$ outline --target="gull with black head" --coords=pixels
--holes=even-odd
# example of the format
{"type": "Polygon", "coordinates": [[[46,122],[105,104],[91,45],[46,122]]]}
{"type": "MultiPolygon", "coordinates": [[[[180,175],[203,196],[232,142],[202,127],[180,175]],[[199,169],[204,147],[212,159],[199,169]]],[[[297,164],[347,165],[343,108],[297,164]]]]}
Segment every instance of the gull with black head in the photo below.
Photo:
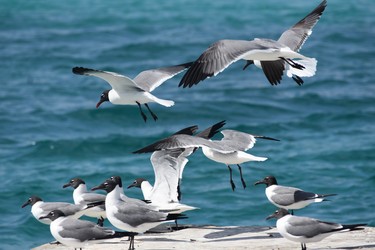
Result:
{"type": "Polygon", "coordinates": [[[97,109],[103,102],[107,101],[117,105],[137,105],[144,121],[146,122],[147,118],[140,105],[144,104],[152,116],[155,121],[159,118],[153,113],[148,105],[149,102],[155,102],[166,107],[170,107],[174,105],[174,101],[161,99],[151,94],[152,91],[166,81],[187,68],[192,64],[190,63],[186,63],[178,65],[142,71],[133,79],[117,73],[80,67],[74,67],[71,71],[75,74],[93,76],[100,78],[106,81],[111,85],[112,89],[103,91],[99,101],[96,106],[97,109]]]}

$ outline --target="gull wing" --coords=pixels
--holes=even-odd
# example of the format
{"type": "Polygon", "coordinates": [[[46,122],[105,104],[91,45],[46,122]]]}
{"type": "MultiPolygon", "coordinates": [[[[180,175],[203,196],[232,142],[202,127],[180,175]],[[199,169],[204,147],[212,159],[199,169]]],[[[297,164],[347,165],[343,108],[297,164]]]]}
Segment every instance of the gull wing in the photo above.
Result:
{"type": "Polygon", "coordinates": [[[325,9],[328,1],[324,0],[311,12],[305,17],[294,25],[294,26],[282,33],[278,41],[279,42],[287,46],[294,51],[298,52],[304,43],[311,34],[313,28],[319,20],[325,9]]]}
{"type": "Polygon", "coordinates": [[[152,91],[163,83],[167,80],[180,73],[193,64],[193,62],[188,62],[190,63],[186,63],[169,67],[166,67],[154,69],[143,71],[136,76],[133,80],[136,84],[144,90],[150,92],[152,91]]]}
{"type": "Polygon", "coordinates": [[[318,235],[333,232],[343,227],[341,225],[337,223],[325,222],[321,221],[311,218],[307,217],[291,216],[287,221],[285,228],[287,232],[295,236],[310,238],[314,237],[318,235]]]}
{"type": "Polygon", "coordinates": [[[71,70],[74,74],[83,75],[94,76],[102,79],[109,83],[114,90],[119,91],[123,91],[132,90],[136,89],[140,91],[144,90],[133,81],[133,80],[126,76],[113,72],[98,70],[81,67],[75,67],[71,70]]]}
{"type": "Polygon", "coordinates": [[[235,62],[242,58],[245,54],[252,50],[260,49],[264,49],[262,45],[258,43],[252,41],[240,40],[219,40],[213,44],[200,55],[198,59],[194,62],[184,75],[180,81],[179,86],[187,87],[191,87],[197,84],[207,78],[213,76],[217,75],[230,65],[235,62]]]}
{"type": "Polygon", "coordinates": [[[63,221],[60,226],[61,226],[62,230],[59,231],[59,234],[64,238],[75,238],[82,242],[89,240],[96,240],[106,238],[106,236],[115,234],[114,233],[114,231],[108,228],[101,227],[96,225],[95,223],[88,221],[81,220],[71,219],[68,218],[63,221]]]}

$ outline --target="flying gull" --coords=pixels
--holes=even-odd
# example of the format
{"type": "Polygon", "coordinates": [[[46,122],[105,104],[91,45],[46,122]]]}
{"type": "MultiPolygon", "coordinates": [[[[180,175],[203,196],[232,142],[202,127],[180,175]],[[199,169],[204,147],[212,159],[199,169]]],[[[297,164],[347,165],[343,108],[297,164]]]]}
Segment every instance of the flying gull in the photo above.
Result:
{"type": "Polygon", "coordinates": [[[96,244],[112,238],[120,238],[126,236],[133,236],[137,233],[125,232],[117,232],[111,229],[99,226],[92,222],[83,220],[76,219],[68,217],[60,210],[54,210],[44,216],[40,217],[40,219],[48,219],[52,221],[50,225],[50,230],[53,237],[59,242],[67,246],[76,248],[80,248],[85,247],[92,244],[96,244]]]}
{"type": "Polygon", "coordinates": [[[256,182],[255,185],[261,184],[265,184],[266,186],[265,192],[268,199],[271,203],[280,208],[289,209],[293,210],[296,209],[300,209],[305,207],[312,203],[316,202],[320,202],[324,201],[326,197],[337,195],[335,194],[318,194],[304,191],[300,189],[292,187],[278,185],[276,178],[273,176],[268,176],[261,180],[256,182]]]}
{"type": "Polygon", "coordinates": [[[241,59],[248,61],[244,68],[253,63],[262,69],[268,80],[273,85],[280,83],[284,71],[286,71],[288,77],[292,77],[295,82],[300,85],[304,82],[301,77],[310,77],[315,75],[317,62],[316,58],[310,58],[303,55],[298,52],[306,40],[311,34],[313,28],[320,18],[327,4],[326,0],[324,0],[319,6],[292,27],[284,32],[278,40],[256,38],[252,41],[244,40],[219,40],[206,49],[192,65],[184,75],[181,80],[179,86],[190,87],[209,77],[215,76],[224,70],[233,63],[241,59]]]}
{"type": "Polygon", "coordinates": [[[112,89],[103,91],[101,95],[100,100],[95,107],[97,108],[104,102],[109,101],[113,104],[122,105],[138,105],[141,115],[146,123],[147,118],[141,107],[143,103],[149,111],[155,121],[159,118],[153,113],[148,105],[149,102],[155,102],[166,107],[170,107],[174,105],[174,101],[160,99],[150,93],[167,80],[189,67],[193,63],[187,63],[179,65],[154,69],[143,71],[137,75],[134,79],[128,77],[117,73],[80,67],[74,67],[71,71],[75,74],[93,76],[100,78],[106,81],[111,85],[112,89]]]}
{"type": "Polygon", "coordinates": [[[344,225],[336,223],[328,222],[321,221],[313,218],[296,216],[290,214],[286,209],[280,208],[273,214],[267,217],[266,219],[277,218],[276,226],[280,234],[285,238],[292,241],[301,243],[302,250],[306,250],[306,243],[317,242],[337,232],[341,232],[357,230],[361,230],[364,228],[358,228],[367,225],[365,224],[360,224],[344,225]]]}
{"type": "Polygon", "coordinates": [[[175,134],[145,147],[132,153],[144,153],[167,149],[194,148],[201,147],[204,155],[210,159],[217,162],[226,164],[230,172],[230,182],[233,192],[235,187],[232,177],[232,170],[230,165],[235,164],[238,166],[240,173],[242,184],[245,189],[246,184],[243,178],[241,164],[250,161],[264,161],[268,158],[255,156],[245,152],[253,147],[257,139],[265,139],[279,141],[279,140],[270,137],[255,135],[233,130],[227,130],[229,129],[220,131],[224,137],[220,140],[209,140],[200,137],[182,134],[175,134]]]}

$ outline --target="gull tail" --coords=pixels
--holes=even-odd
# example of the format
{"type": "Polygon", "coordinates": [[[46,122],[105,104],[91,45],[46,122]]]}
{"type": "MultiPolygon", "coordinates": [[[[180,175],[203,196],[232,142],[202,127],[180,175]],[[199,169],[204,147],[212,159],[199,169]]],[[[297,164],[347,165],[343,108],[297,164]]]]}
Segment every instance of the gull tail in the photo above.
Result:
{"type": "Polygon", "coordinates": [[[305,59],[298,60],[294,60],[294,62],[301,66],[302,69],[298,68],[296,68],[286,63],[285,64],[286,72],[287,76],[294,79],[295,78],[300,79],[300,77],[311,77],[315,75],[317,64],[317,60],[314,58],[303,58],[305,59]]]}
{"type": "Polygon", "coordinates": [[[156,97],[151,94],[149,94],[149,98],[154,102],[158,103],[159,104],[166,107],[170,107],[174,105],[174,101],[170,100],[161,99],[156,97]]]}
{"type": "Polygon", "coordinates": [[[314,197],[316,203],[317,202],[328,201],[330,200],[324,198],[328,197],[338,195],[336,194],[317,194],[315,198],[314,197]]]}
{"type": "Polygon", "coordinates": [[[350,231],[361,230],[365,229],[362,227],[368,225],[366,224],[351,224],[349,225],[341,225],[342,227],[332,230],[333,231],[350,231]]]}

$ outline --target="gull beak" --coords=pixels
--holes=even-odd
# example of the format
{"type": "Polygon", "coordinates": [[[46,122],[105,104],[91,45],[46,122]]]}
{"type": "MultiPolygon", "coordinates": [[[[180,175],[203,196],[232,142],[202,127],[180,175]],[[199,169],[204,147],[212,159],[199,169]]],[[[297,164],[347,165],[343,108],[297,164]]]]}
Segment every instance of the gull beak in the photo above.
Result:
{"type": "Polygon", "coordinates": [[[38,218],[40,219],[38,220],[45,219],[49,218],[47,214],[46,216],[42,216],[38,218]]]}
{"type": "Polygon", "coordinates": [[[63,189],[64,188],[71,186],[70,183],[67,183],[63,185],[63,189]]]}
{"type": "Polygon", "coordinates": [[[276,218],[276,213],[274,213],[272,214],[267,217],[266,216],[266,220],[273,219],[271,218],[276,218]]]}
{"type": "Polygon", "coordinates": [[[99,185],[91,188],[91,191],[100,190],[102,189],[103,191],[105,188],[105,187],[104,183],[103,183],[99,185]]]}
{"type": "Polygon", "coordinates": [[[23,208],[30,204],[30,203],[31,202],[27,201],[20,207],[23,208]]]}
{"type": "Polygon", "coordinates": [[[255,181],[254,185],[263,184],[265,184],[264,180],[260,180],[256,182],[255,181]]]}
{"type": "Polygon", "coordinates": [[[100,100],[96,105],[96,108],[100,108],[98,107],[105,101],[100,100]]]}
{"type": "Polygon", "coordinates": [[[135,184],[133,183],[126,188],[129,189],[135,186],[135,184]]]}

